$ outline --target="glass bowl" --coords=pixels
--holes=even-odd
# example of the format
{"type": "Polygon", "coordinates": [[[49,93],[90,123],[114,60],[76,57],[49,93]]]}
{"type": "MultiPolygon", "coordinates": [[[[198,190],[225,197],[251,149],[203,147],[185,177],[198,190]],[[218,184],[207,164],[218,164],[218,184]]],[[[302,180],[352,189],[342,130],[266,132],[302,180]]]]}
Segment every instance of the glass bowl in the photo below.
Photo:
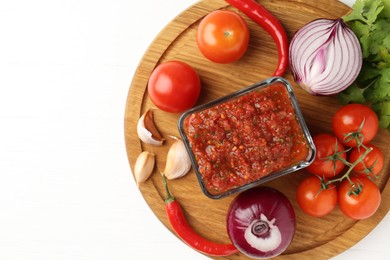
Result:
{"type": "Polygon", "coordinates": [[[315,147],[311,136],[308,130],[292,88],[288,81],[280,77],[273,77],[207,103],[193,108],[181,115],[178,124],[179,132],[184,142],[200,185],[205,195],[213,199],[218,199],[242,191],[304,168],[311,164],[315,156],[315,147]]]}

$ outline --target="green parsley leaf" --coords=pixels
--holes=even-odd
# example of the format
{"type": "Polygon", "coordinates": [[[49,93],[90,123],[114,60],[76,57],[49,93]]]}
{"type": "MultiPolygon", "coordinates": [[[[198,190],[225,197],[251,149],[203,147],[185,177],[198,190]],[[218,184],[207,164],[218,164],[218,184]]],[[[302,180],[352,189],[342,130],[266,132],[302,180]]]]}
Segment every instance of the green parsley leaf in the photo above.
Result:
{"type": "Polygon", "coordinates": [[[338,95],[340,102],[344,104],[351,103],[359,103],[370,104],[378,116],[381,128],[386,128],[390,130],[390,0],[357,0],[354,5],[351,13],[343,17],[343,19],[355,34],[359,40],[362,49],[363,65],[360,73],[356,81],[349,87],[338,95]]]}
{"type": "Polygon", "coordinates": [[[389,21],[382,19],[384,20],[379,20],[374,24],[372,28],[373,28],[372,32],[370,34],[370,46],[369,48],[370,56],[368,57],[370,61],[375,62],[380,62],[382,61],[382,57],[380,54],[384,52],[385,50],[389,50],[390,46],[387,46],[389,41],[390,31],[389,21]]]}
{"type": "Polygon", "coordinates": [[[371,43],[370,32],[371,32],[369,27],[364,23],[358,22],[354,22],[349,25],[349,26],[359,39],[362,50],[362,54],[363,58],[368,58],[370,54],[370,49],[371,43]]]}
{"type": "Polygon", "coordinates": [[[375,85],[374,83],[372,87],[366,89],[364,95],[366,98],[366,100],[372,103],[376,103],[384,101],[390,101],[390,68],[386,68],[388,69],[383,69],[381,72],[381,76],[376,80],[375,85]]]}
{"type": "Polygon", "coordinates": [[[366,100],[363,94],[364,94],[364,88],[360,88],[356,83],[352,84],[352,85],[342,92],[338,94],[338,98],[340,102],[344,105],[345,105],[351,102],[358,103],[366,103],[366,100]]]}
{"type": "Polygon", "coordinates": [[[357,0],[353,6],[353,8],[352,12],[348,15],[343,17],[344,22],[348,22],[357,20],[371,27],[376,20],[378,15],[379,15],[384,8],[384,6],[382,0],[357,0]]]}
{"type": "Polygon", "coordinates": [[[378,114],[379,125],[382,129],[383,128],[390,130],[390,101],[386,101],[384,102],[378,103],[373,105],[372,107],[374,111],[378,114]]]}
{"type": "Polygon", "coordinates": [[[379,18],[384,19],[390,19],[390,1],[385,1],[387,0],[383,1],[383,3],[384,7],[382,11],[379,15],[379,18]]]}
{"type": "Polygon", "coordinates": [[[360,20],[361,22],[366,23],[366,21],[365,17],[362,16],[364,7],[364,2],[361,0],[357,0],[353,6],[352,12],[346,16],[343,17],[344,22],[348,22],[356,20],[360,20]]]}
{"type": "Polygon", "coordinates": [[[358,77],[357,82],[359,82],[361,88],[362,87],[368,87],[373,84],[373,80],[374,82],[380,75],[380,70],[376,67],[372,66],[372,63],[364,61],[363,62],[363,63],[361,71],[358,77]]]}
{"type": "Polygon", "coordinates": [[[362,0],[367,3],[364,9],[365,12],[362,14],[365,14],[367,21],[367,23],[370,27],[374,25],[375,21],[376,21],[378,16],[384,8],[383,1],[381,0],[372,0],[366,1],[362,0]]]}

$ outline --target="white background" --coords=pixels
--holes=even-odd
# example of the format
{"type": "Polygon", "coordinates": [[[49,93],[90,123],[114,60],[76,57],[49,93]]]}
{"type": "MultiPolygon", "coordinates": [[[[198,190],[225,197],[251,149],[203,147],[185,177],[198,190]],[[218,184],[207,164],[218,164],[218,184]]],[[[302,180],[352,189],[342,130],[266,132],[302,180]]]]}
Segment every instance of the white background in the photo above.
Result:
{"type": "MultiPolygon", "coordinates": [[[[124,118],[125,104],[129,86],[137,66],[148,46],[163,27],[177,15],[196,1],[192,0],[144,0],[140,1],[124,0],[30,0],[0,1],[0,259],[58,259],[80,260],[161,258],[208,259],[182,243],[162,225],[145,203],[133,180],[126,155],[124,141],[124,118]]],[[[389,215],[366,238],[335,259],[385,259],[390,253],[386,235],[390,233],[390,219],[389,215]]]]}

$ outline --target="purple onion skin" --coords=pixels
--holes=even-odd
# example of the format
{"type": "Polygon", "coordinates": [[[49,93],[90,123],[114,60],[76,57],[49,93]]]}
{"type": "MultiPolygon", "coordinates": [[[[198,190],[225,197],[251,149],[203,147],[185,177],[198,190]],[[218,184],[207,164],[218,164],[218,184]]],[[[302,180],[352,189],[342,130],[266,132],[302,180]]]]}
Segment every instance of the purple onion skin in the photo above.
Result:
{"type": "Polygon", "coordinates": [[[281,192],[273,188],[259,186],[240,193],[232,202],[228,211],[227,220],[227,230],[232,243],[244,254],[252,258],[259,259],[265,259],[277,256],[284,252],[290,244],[294,236],[296,228],[296,218],[294,210],[288,198],[281,192]],[[281,235],[281,241],[278,247],[273,250],[267,251],[261,251],[251,246],[245,239],[245,231],[249,224],[256,220],[259,220],[262,212],[269,220],[275,219],[274,225],[278,227],[281,235]],[[242,214],[243,210],[251,213],[249,214],[242,214]]]}

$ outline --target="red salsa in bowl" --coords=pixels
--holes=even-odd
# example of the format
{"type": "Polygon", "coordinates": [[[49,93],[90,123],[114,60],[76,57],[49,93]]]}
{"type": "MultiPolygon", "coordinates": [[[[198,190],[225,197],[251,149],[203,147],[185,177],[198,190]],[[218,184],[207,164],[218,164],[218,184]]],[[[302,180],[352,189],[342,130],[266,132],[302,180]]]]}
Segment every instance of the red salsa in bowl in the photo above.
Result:
{"type": "Polygon", "coordinates": [[[285,79],[275,77],[192,109],[183,114],[179,120],[179,130],[189,153],[202,190],[208,197],[216,199],[246,189],[308,166],[314,158],[315,148],[297,103],[291,86],[285,79]]]}

